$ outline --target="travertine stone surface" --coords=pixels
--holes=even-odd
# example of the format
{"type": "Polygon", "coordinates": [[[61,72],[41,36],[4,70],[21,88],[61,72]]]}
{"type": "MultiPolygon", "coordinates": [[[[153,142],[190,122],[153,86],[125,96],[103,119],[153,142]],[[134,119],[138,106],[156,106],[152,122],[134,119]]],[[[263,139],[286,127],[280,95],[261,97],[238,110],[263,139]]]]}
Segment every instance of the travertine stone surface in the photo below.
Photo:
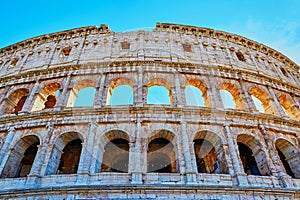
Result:
{"type": "Polygon", "coordinates": [[[206,28],[172,24],[158,23],[152,31],[114,32],[106,25],[85,27],[36,37],[0,49],[0,193],[0,198],[7,199],[275,199],[300,199],[300,67],[281,53],[269,47],[241,36],[206,28]],[[110,105],[110,99],[115,88],[126,85],[132,88],[133,103],[128,105],[110,105]],[[153,86],[164,86],[168,91],[170,104],[147,104],[148,89],[153,86]],[[204,102],[200,107],[186,104],[186,86],[193,86],[201,91],[204,102]],[[73,106],[81,90],[88,87],[94,88],[95,94],[92,106],[73,106]],[[236,106],[232,108],[224,107],[219,90],[226,90],[231,94],[236,106]],[[259,175],[244,167],[251,157],[256,166],[259,175]],[[169,165],[166,171],[155,169],[157,164],[167,161],[169,165]],[[264,112],[259,111],[254,102],[252,95],[261,101],[264,112]],[[204,151],[208,154],[200,158],[204,151]],[[247,150],[252,153],[244,155],[247,150]]]}

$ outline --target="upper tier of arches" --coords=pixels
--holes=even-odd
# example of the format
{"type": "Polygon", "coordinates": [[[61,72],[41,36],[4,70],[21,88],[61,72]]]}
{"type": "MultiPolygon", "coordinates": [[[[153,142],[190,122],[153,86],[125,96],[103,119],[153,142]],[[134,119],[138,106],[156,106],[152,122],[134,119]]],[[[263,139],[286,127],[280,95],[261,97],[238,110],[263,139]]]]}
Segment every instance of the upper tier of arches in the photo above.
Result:
{"type": "Polygon", "coordinates": [[[200,107],[206,107],[232,109],[236,109],[251,112],[255,111],[284,117],[288,117],[294,120],[300,120],[299,101],[300,98],[281,91],[277,91],[272,88],[260,85],[248,83],[244,84],[234,80],[220,80],[213,82],[206,79],[185,76],[177,81],[166,76],[145,78],[145,84],[138,85],[137,80],[123,74],[123,76],[117,76],[114,78],[105,78],[105,76],[98,76],[86,77],[76,76],[73,78],[69,77],[64,82],[60,79],[56,80],[37,82],[33,85],[26,87],[25,85],[15,86],[12,90],[8,90],[6,94],[2,94],[4,98],[0,99],[2,114],[17,114],[22,111],[31,112],[49,109],[83,106],[108,106],[131,105],[139,103],[150,104],[163,104],[173,106],[182,105],[200,107]]]}

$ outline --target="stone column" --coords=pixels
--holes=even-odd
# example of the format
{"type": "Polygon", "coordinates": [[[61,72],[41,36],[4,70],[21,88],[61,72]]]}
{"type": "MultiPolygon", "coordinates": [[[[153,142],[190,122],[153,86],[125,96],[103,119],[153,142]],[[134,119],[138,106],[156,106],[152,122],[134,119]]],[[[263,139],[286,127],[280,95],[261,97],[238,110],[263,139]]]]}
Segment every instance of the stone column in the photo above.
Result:
{"type": "Polygon", "coordinates": [[[240,87],[242,91],[242,93],[241,94],[245,104],[246,109],[251,112],[259,112],[256,107],[253,100],[252,99],[252,98],[248,91],[245,89],[244,84],[244,83],[241,77],[238,78],[240,78],[239,81],[240,87]]]}
{"type": "Polygon", "coordinates": [[[5,104],[8,97],[7,95],[9,90],[9,88],[7,85],[3,91],[2,90],[2,95],[0,97],[0,114],[5,114],[4,111],[5,113],[4,107],[5,109],[5,104]]]}
{"type": "Polygon", "coordinates": [[[136,106],[143,107],[143,106],[145,102],[144,102],[143,85],[143,72],[144,72],[142,68],[143,67],[138,67],[138,81],[136,85],[134,87],[136,88],[133,88],[134,97],[133,101],[136,106]]]}
{"type": "Polygon", "coordinates": [[[188,184],[192,184],[196,183],[196,175],[197,171],[194,170],[191,161],[192,163],[192,158],[190,150],[190,145],[188,136],[187,131],[187,124],[183,117],[181,119],[181,139],[183,154],[185,165],[186,183],[188,184]]]}
{"type": "Polygon", "coordinates": [[[284,187],[293,187],[293,182],[291,177],[285,173],[284,174],[285,170],[283,166],[277,153],[276,154],[277,151],[273,144],[272,140],[269,135],[265,127],[261,122],[259,125],[259,128],[263,135],[263,137],[267,147],[265,150],[265,151],[268,155],[269,159],[268,159],[271,166],[270,166],[272,171],[271,171],[274,176],[279,177],[281,181],[281,185],[284,187]]]}
{"type": "Polygon", "coordinates": [[[230,157],[232,161],[233,168],[235,173],[234,175],[236,176],[237,184],[239,186],[246,186],[248,185],[247,176],[240,164],[238,157],[238,147],[234,141],[231,134],[230,129],[228,124],[224,124],[224,128],[225,134],[227,140],[229,152],[230,157]]]}
{"type": "Polygon", "coordinates": [[[212,77],[214,76],[210,77],[207,77],[207,85],[208,93],[210,100],[212,109],[213,108],[217,108],[222,109],[224,108],[221,97],[220,93],[218,89],[218,85],[216,85],[216,77],[212,77]]]}
{"type": "Polygon", "coordinates": [[[8,154],[9,149],[10,145],[14,139],[15,135],[16,135],[15,130],[15,128],[14,127],[10,127],[4,143],[0,152],[0,174],[1,174],[6,162],[3,161],[6,161],[9,155],[8,154]]]}
{"type": "Polygon", "coordinates": [[[146,171],[143,171],[142,160],[142,128],[140,120],[138,119],[136,126],[136,137],[134,143],[130,143],[129,161],[129,165],[131,169],[129,169],[129,174],[131,171],[132,175],[132,183],[137,184],[142,184],[142,173],[146,171]]]}
{"type": "Polygon", "coordinates": [[[97,87],[96,90],[94,101],[94,106],[95,108],[99,108],[105,106],[101,103],[104,102],[101,100],[107,96],[105,95],[104,94],[104,85],[106,76],[102,73],[101,72],[101,77],[97,87]]]}
{"type": "Polygon", "coordinates": [[[233,164],[231,159],[230,152],[228,146],[227,142],[226,144],[223,144],[222,147],[219,148],[223,148],[224,154],[224,156],[226,160],[226,164],[228,171],[228,172],[230,175],[234,175],[234,171],[233,164]]]}
{"type": "Polygon", "coordinates": [[[286,117],[287,119],[287,116],[284,111],[275,93],[271,87],[267,86],[271,98],[270,98],[275,109],[277,113],[280,117],[286,117]]]}
{"type": "Polygon", "coordinates": [[[64,85],[62,92],[60,93],[56,104],[54,110],[62,110],[66,105],[66,101],[67,103],[69,93],[68,90],[70,83],[72,74],[68,74],[65,82],[64,85]]]}
{"type": "Polygon", "coordinates": [[[177,100],[176,99],[177,105],[175,106],[179,107],[183,107],[181,106],[185,105],[185,102],[183,98],[181,87],[180,80],[178,72],[175,75],[175,92],[174,94],[177,100]]]}
{"type": "Polygon", "coordinates": [[[90,170],[93,157],[94,146],[95,142],[95,137],[97,130],[97,124],[93,122],[92,121],[89,125],[88,137],[87,137],[86,141],[84,141],[82,145],[82,149],[80,157],[80,160],[77,172],[79,174],[88,174],[92,172],[90,170]]]}
{"type": "Polygon", "coordinates": [[[38,150],[34,160],[34,162],[31,169],[27,179],[26,185],[30,187],[34,186],[34,187],[38,186],[40,182],[41,172],[42,167],[44,162],[44,160],[48,147],[47,145],[41,146],[43,145],[39,145],[38,148],[38,150]]]}
{"type": "MultiPolygon", "coordinates": [[[[43,150],[45,151],[42,158],[43,160],[43,162],[41,163],[39,175],[42,176],[46,175],[48,173],[46,172],[48,165],[48,163],[51,162],[50,160],[52,152],[53,152],[54,144],[49,144],[51,140],[52,134],[53,136],[54,129],[53,125],[47,125],[47,133],[42,146],[43,146],[41,150],[43,150]]],[[[53,142],[55,142],[54,140],[53,142]]]]}
{"type": "Polygon", "coordinates": [[[44,162],[45,155],[47,151],[48,146],[46,145],[42,146],[44,145],[38,145],[38,150],[34,160],[34,163],[33,164],[29,175],[32,176],[40,176],[42,166],[44,162]]]}
{"type": "Polygon", "coordinates": [[[22,111],[29,112],[30,112],[33,106],[35,99],[36,96],[38,92],[40,82],[39,84],[38,80],[36,80],[36,82],[30,94],[26,100],[23,106],[22,111]]]}

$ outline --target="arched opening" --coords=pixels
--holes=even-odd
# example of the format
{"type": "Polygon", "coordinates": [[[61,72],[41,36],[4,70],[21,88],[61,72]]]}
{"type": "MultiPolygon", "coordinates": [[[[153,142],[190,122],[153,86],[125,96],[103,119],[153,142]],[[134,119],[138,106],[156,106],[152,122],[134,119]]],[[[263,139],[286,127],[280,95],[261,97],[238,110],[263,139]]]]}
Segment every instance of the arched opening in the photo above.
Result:
{"type": "Polygon", "coordinates": [[[165,79],[160,78],[156,78],[149,81],[147,89],[147,104],[173,104],[173,102],[171,88],[168,81],[165,79]]]}
{"type": "Polygon", "coordinates": [[[82,143],[80,139],[76,139],[69,142],[67,144],[64,148],[61,157],[58,169],[57,174],[73,174],[77,173],[77,171],[79,163],[82,147],[81,143],[82,143]]]}
{"type": "Polygon", "coordinates": [[[113,172],[124,173],[128,173],[129,159],[129,140],[128,136],[125,132],[117,130],[107,132],[104,137],[101,140],[101,145],[105,144],[103,151],[103,155],[102,160],[100,172],[113,172]]]}
{"type": "Polygon", "coordinates": [[[298,149],[288,141],[283,139],[278,139],[275,143],[276,148],[278,152],[279,157],[287,174],[294,178],[300,178],[300,167],[299,162],[300,158],[300,154],[298,149]]]}
{"type": "Polygon", "coordinates": [[[16,114],[20,111],[21,111],[27,98],[29,95],[29,90],[24,88],[20,89],[18,89],[11,93],[6,100],[4,107],[4,113],[6,114],[10,114],[14,113],[16,114]]]}
{"type": "Polygon", "coordinates": [[[251,96],[251,97],[257,110],[260,112],[264,113],[265,112],[262,102],[257,98],[252,95],[251,96]]]}
{"type": "Polygon", "coordinates": [[[52,83],[45,86],[38,94],[32,108],[32,111],[35,111],[45,109],[49,109],[54,108],[55,105],[58,97],[58,95],[60,92],[61,86],[59,83],[55,82],[56,83],[52,83]]]}
{"type": "Polygon", "coordinates": [[[297,108],[297,107],[288,96],[283,94],[279,94],[278,97],[278,99],[282,107],[287,115],[288,116],[292,119],[296,120],[300,120],[300,116],[299,111],[297,108]]]}
{"type": "Polygon", "coordinates": [[[264,113],[271,114],[276,114],[275,108],[274,107],[272,101],[266,92],[259,88],[253,87],[249,90],[249,91],[252,98],[256,107],[260,112],[262,111],[261,107],[263,107],[264,113]],[[261,105],[261,106],[259,105],[260,103],[261,105]]]}
{"type": "Polygon", "coordinates": [[[240,157],[242,161],[243,167],[246,174],[251,175],[261,175],[258,169],[256,161],[253,155],[253,153],[251,149],[242,143],[238,142],[238,148],[240,153],[240,157]]]}
{"type": "Polygon", "coordinates": [[[165,130],[160,131],[150,138],[150,141],[148,145],[147,154],[147,172],[166,173],[175,173],[179,170],[177,170],[176,155],[174,150],[174,146],[170,140],[168,139],[174,139],[174,135],[170,132],[165,130]],[[170,137],[167,136],[163,133],[167,133],[170,137]]]}
{"type": "Polygon", "coordinates": [[[46,173],[47,175],[56,174],[73,174],[77,173],[78,168],[80,160],[80,157],[82,149],[82,139],[81,139],[79,134],[75,132],[68,132],[70,133],[65,133],[63,134],[58,138],[56,140],[53,147],[50,159],[50,161],[48,165],[46,173]]]}
{"type": "Polygon", "coordinates": [[[245,106],[239,90],[234,84],[228,83],[223,83],[219,85],[219,89],[220,93],[224,108],[241,109],[245,109],[245,106]]]}
{"type": "Polygon", "coordinates": [[[227,174],[228,172],[226,161],[225,154],[223,147],[222,147],[220,138],[215,134],[211,132],[203,131],[197,133],[193,141],[194,145],[194,151],[196,160],[196,164],[198,172],[199,173],[208,173],[227,174]]]}
{"type": "Polygon", "coordinates": [[[96,91],[97,90],[93,87],[89,87],[81,89],[78,93],[78,95],[75,102],[74,107],[81,106],[93,106],[94,102],[94,98],[96,91]]]}
{"type": "Polygon", "coordinates": [[[26,177],[30,172],[36,156],[38,150],[39,140],[36,136],[27,136],[21,139],[14,147],[11,151],[9,157],[5,166],[2,173],[1,177],[6,177],[10,178],[19,177],[26,177]]]}
{"type": "Polygon", "coordinates": [[[186,101],[186,105],[193,106],[204,106],[204,98],[202,96],[202,92],[197,88],[193,86],[188,85],[188,86],[185,87],[185,93],[186,101]]]}
{"type": "Polygon", "coordinates": [[[270,171],[267,159],[266,153],[262,150],[258,141],[252,136],[245,134],[239,134],[237,138],[237,142],[239,153],[240,158],[242,162],[245,173],[249,175],[258,175],[269,176],[271,172],[270,171]]]}
{"type": "Polygon", "coordinates": [[[106,105],[111,105],[113,106],[118,105],[122,105],[133,104],[133,89],[134,85],[132,81],[132,80],[125,78],[116,78],[118,79],[114,79],[110,84],[108,91],[106,105]]]}
{"type": "Polygon", "coordinates": [[[204,106],[209,107],[210,105],[210,101],[207,88],[205,83],[197,79],[191,78],[187,80],[185,84],[185,91],[186,105],[195,106],[204,106]]]}
{"type": "Polygon", "coordinates": [[[86,106],[93,106],[96,89],[96,84],[94,81],[87,79],[85,80],[81,80],[76,83],[70,92],[70,95],[68,100],[67,107],[86,106]]]}
{"type": "Polygon", "coordinates": [[[198,172],[199,173],[220,173],[216,170],[219,169],[218,165],[217,156],[215,150],[215,149],[211,143],[206,140],[202,139],[196,139],[198,140],[194,140],[194,149],[196,157],[196,161],[198,172]]]}
{"type": "Polygon", "coordinates": [[[219,90],[221,97],[224,108],[229,108],[234,109],[236,108],[236,104],[233,97],[230,92],[229,92],[226,90],[219,90]]]}

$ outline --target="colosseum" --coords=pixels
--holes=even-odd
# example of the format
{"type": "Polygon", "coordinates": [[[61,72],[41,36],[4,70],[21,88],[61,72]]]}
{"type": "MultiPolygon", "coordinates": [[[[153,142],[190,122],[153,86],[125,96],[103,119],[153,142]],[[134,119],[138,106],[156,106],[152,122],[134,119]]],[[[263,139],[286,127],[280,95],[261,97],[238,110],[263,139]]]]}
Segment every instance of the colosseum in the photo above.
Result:
{"type": "Polygon", "coordinates": [[[0,49],[0,174],[0,199],[231,199],[300,199],[300,67],[280,52],[262,44],[238,35],[207,28],[163,23],[157,23],[153,30],[139,30],[128,32],[113,32],[107,25],[83,27],[39,36],[0,49]],[[79,99],[86,99],[82,103],[78,103],[79,99]]]}

